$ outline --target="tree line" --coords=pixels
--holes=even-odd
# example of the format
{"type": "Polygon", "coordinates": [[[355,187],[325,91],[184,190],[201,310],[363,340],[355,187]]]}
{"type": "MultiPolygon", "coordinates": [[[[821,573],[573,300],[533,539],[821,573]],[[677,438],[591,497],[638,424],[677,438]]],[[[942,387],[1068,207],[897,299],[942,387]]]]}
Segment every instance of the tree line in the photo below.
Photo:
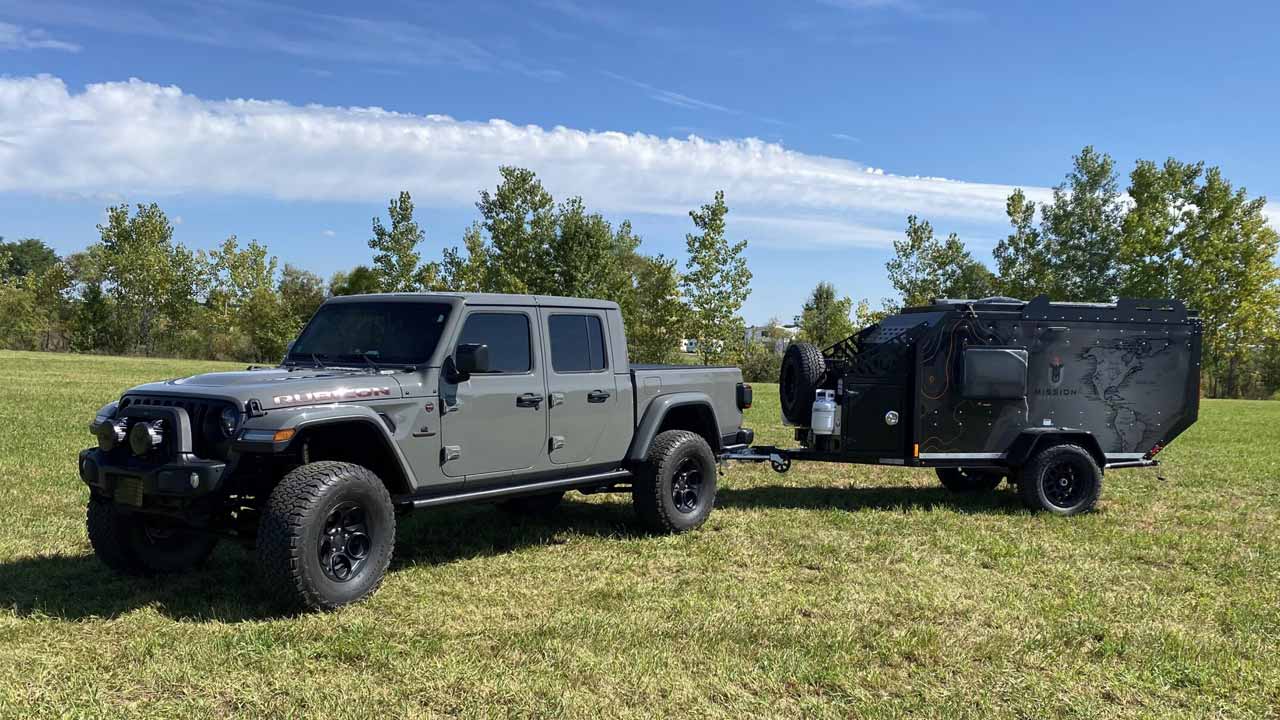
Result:
{"type": "Polygon", "coordinates": [[[557,203],[531,170],[502,166],[496,189],[481,191],[476,206],[480,216],[464,233],[460,246],[446,248],[437,260],[425,260],[420,253],[426,237],[416,218],[411,194],[403,191],[389,202],[386,220],[374,217],[371,226],[372,263],[334,274],[328,281],[309,271],[277,260],[262,243],[229,237],[215,250],[194,252],[174,240],[173,225],[156,203],[109,207],[96,244],[63,258],[36,238],[0,244],[0,346],[15,349],[153,355],[262,362],[280,360],[286,346],[319,305],[330,295],[441,290],[580,296],[618,301],[627,327],[632,361],[668,363],[677,359],[682,339],[694,339],[700,362],[732,362],[741,352],[744,323],[738,313],[750,290],[751,274],[745,260],[746,240],[731,243],[726,235],[728,207],[722,191],[689,215],[694,229],[686,237],[687,256],[682,268],[676,259],[641,252],[642,241],[627,220],[615,226],[576,197],[557,203]]]}
{"type": "Polygon", "coordinates": [[[497,187],[479,192],[477,216],[460,241],[431,260],[421,254],[426,239],[407,191],[390,200],[386,217],[371,222],[371,262],[325,278],[277,259],[261,243],[229,237],[216,250],[194,252],[173,240],[173,226],[157,204],[109,207],[96,244],[61,259],[40,240],[0,241],[0,345],[9,348],[265,361],[275,361],[315,309],[327,296],[384,291],[448,290],[547,294],[606,298],[620,303],[627,327],[633,362],[733,362],[753,381],[775,381],[784,344],[798,337],[826,347],[889,313],[939,297],[976,298],[995,296],[1105,302],[1117,297],[1178,298],[1201,313],[1205,326],[1202,386],[1207,396],[1268,398],[1280,390],[1280,240],[1264,215],[1265,200],[1231,184],[1218,168],[1199,163],[1137,161],[1123,189],[1112,157],[1086,146],[1047,202],[1038,204],[1016,189],[1005,203],[1011,231],[995,245],[992,268],[975,258],[955,232],[940,238],[929,221],[912,215],[885,266],[897,297],[855,302],[827,282],[817,284],[789,331],[775,318],[762,341],[746,339],[740,309],[751,290],[745,240],[729,240],[724,192],[691,213],[684,260],[643,253],[641,239],[626,220],[615,226],[576,197],[557,202],[530,170],[502,166],[497,187]],[[682,339],[695,341],[696,358],[679,352],[682,339]]]}
{"type": "Polygon", "coordinates": [[[1163,163],[1137,160],[1123,192],[1113,158],[1088,146],[1073,158],[1072,169],[1043,205],[1031,201],[1022,190],[1014,190],[1005,203],[1011,230],[994,248],[995,271],[974,258],[955,232],[940,240],[929,222],[912,215],[885,268],[899,297],[883,300],[876,310],[864,299],[856,305],[827,282],[815,287],[796,322],[800,337],[825,347],[903,306],[926,304],[933,298],[981,298],[1000,295],[1027,300],[1044,293],[1056,300],[1107,302],[1119,297],[1180,299],[1199,312],[1204,323],[1202,391],[1214,397],[1275,397],[1280,389],[1280,269],[1276,264],[1280,240],[1264,215],[1265,197],[1250,197],[1244,188],[1234,187],[1217,168],[1170,158],[1163,163]]]}

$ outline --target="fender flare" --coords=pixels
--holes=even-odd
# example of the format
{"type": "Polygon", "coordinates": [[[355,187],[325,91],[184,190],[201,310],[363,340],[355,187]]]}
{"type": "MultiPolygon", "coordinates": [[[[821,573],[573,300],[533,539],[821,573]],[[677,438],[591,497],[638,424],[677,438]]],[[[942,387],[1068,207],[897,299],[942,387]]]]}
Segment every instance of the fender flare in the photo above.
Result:
{"type": "MultiPolygon", "coordinates": [[[[305,436],[307,430],[332,425],[357,423],[371,429],[382,444],[382,452],[387,453],[404,478],[405,486],[402,492],[412,492],[417,486],[416,478],[410,465],[379,414],[369,407],[361,405],[343,405],[339,404],[291,409],[285,417],[270,423],[262,422],[256,424],[266,429],[284,430],[293,429],[297,431],[294,437],[286,443],[278,443],[271,451],[284,452],[296,446],[297,442],[305,436]]],[[[392,479],[383,478],[390,483],[392,479]]]]}
{"type": "Polygon", "coordinates": [[[1100,468],[1104,468],[1107,462],[1106,457],[1096,437],[1088,430],[1069,428],[1044,427],[1046,428],[1027,428],[1017,436],[1006,454],[1006,462],[1011,467],[1021,467],[1043,448],[1067,442],[1079,445],[1088,451],[1100,468]]]}
{"type": "Polygon", "coordinates": [[[692,406],[698,407],[710,417],[710,422],[714,430],[710,442],[713,452],[719,452],[721,443],[719,425],[711,398],[704,392],[680,392],[659,396],[651,401],[636,428],[627,456],[628,460],[639,461],[645,458],[653,441],[666,418],[673,409],[692,406]]]}

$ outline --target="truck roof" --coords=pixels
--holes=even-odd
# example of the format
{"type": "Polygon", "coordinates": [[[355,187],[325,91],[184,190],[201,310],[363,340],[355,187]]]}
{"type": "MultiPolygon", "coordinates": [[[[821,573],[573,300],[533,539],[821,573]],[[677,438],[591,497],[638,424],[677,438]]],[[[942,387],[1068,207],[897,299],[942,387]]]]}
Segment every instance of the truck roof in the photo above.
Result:
{"type": "Polygon", "coordinates": [[[456,292],[404,292],[400,293],[379,293],[331,297],[327,302],[338,303],[345,303],[367,301],[428,301],[434,299],[461,299],[465,304],[473,306],[527,306],[617,310],[619,306],[616,302],[598,299],[580,298],[544,295],[456,292]]]}

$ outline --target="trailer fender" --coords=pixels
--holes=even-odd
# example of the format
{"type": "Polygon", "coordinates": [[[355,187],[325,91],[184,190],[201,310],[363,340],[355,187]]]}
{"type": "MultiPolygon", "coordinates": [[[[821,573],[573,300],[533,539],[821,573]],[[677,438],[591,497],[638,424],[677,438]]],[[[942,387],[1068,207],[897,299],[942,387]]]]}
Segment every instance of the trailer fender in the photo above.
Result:
{"type": "Polygon", "coordinates": [[[682,392],[661,396],[651,401],[636,429],[627,457],[630,461],[639,461],[645,458],[655,437],[662,430],[671,429],[663,426],[676,411],[688,422],[682,422],[678,428],[692,431],[704,437],[714,452],[719,452],[721,445],[719,426],[711,399],[707,394],[699,392],[682,392]]]}
{"type": "Polygon", "coordinates": [[[1029,428],[1020,433],[1006,453],[1006,462],[1010,467],[1018,468],[1025,464],[1038,452],[1051,445],[1072,444],[1078,445],[1088,451],[1100,469],[1106,465],[1106,456],[1096,438],[1091,432],[1081,429],[1045,427],[1047,428],[1029,428]]]}

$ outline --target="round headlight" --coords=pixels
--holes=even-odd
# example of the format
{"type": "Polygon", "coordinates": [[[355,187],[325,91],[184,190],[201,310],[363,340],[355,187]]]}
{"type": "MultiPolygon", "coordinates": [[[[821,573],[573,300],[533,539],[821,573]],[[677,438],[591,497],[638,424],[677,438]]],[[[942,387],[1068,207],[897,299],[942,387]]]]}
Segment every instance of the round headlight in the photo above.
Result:
{"type": "Polygon", "coordinates": [[[97,434],[99,448],[104,452],[110,452],[120,445],[125,442],[127,433],[125,420],[107,420],[98,425],[97,434]]]}
{"type": "Polygon", "coordinates": [[[229,438],[233,437],[241,421],[241,412],[235,407],[227,407],[220,413],[220,427],[222,432],[225,437],[229,438]]]}
{"type": "Polygon", "coordinates": [[[145,455],[162,444],[163,440],[162,421],[144,421],[135,423],[128,433],[128,439],[131,449],[135,455],[140,456],[145,455]]]}

